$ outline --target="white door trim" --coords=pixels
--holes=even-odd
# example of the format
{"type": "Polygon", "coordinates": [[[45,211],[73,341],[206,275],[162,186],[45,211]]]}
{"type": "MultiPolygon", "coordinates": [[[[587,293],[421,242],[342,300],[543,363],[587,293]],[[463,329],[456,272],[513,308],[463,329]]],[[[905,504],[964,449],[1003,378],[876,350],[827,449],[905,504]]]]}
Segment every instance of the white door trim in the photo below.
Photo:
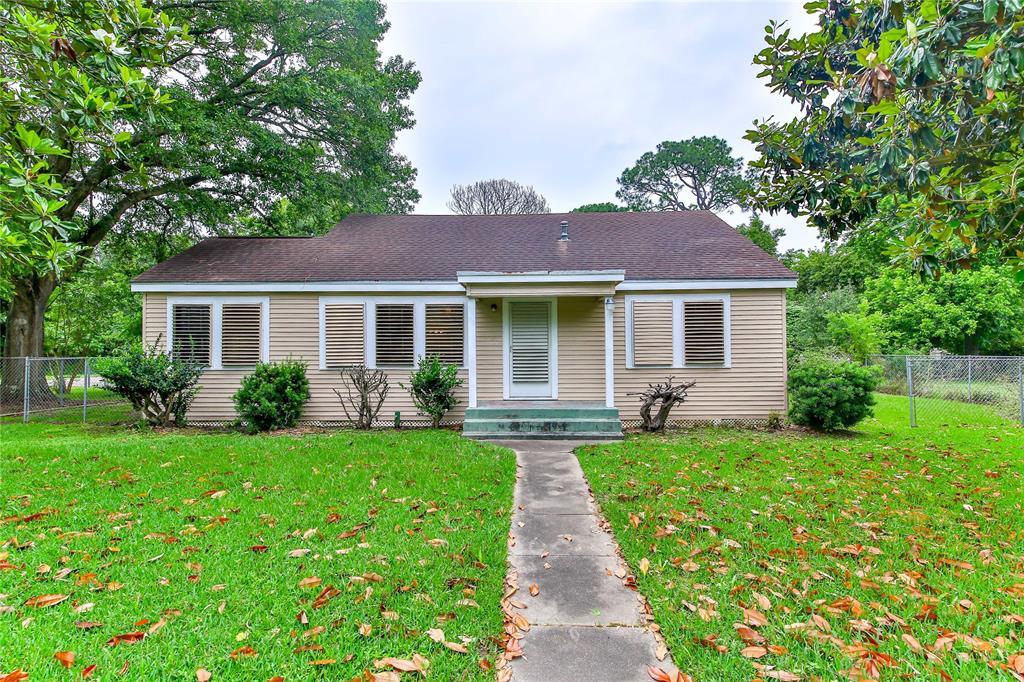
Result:
{"type": "Polygon", "coordinates": [[[558,361],[557,306],[557,297],[502,298],[502,331],[503,391],[503,399],[507,400],[511,399],[510,303],[519,302],[534,302],[543,301],[549,303],[549,367],[551,395],[535,398],[558,400],[558,361]]]}

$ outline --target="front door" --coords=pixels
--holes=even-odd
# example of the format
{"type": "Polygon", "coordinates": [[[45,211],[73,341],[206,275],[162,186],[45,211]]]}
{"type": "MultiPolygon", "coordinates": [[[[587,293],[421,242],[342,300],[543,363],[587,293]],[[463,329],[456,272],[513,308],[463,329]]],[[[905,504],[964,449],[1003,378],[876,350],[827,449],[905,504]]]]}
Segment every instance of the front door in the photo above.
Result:
{"type": "Polygon", "coordinates": [[[508,381],[508,397],[513,398],[554,398],[553,363],[553,328],[552,301],[508,301],[507,335],[507,357],[506,374],[508,381]]]}

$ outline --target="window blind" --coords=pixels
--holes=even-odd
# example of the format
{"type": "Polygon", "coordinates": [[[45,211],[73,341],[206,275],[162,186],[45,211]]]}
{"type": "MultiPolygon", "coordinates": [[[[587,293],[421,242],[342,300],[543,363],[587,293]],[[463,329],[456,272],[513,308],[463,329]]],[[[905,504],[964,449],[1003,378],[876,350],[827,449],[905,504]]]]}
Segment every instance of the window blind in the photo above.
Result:
{"type": "Polygon", "coordinates": [[[684,365],[698,364],[725,364],[725,354],[724,303],[720,301],[687,301],[683,303],[684,333],[684,365]]]}
{"type": "Polygon", "coordinates": [[[365,364],[365,322],[364,305],[360,303],[347,303],[345,304],[325,304],[324,309],[325,339],[325,363],[328,368],[347,367],[365,364]]]}
{"type": "Polygon", "coordinates": [[[224,367],[254,366],[261,361],[261,319],[262,305],[258,304],[224,304],[222,310],[221,363],[224,367]]]}
{"type": "Polygon", "coordinates": [[[428,357],[437,356],[444,364],[464,365],[464,312],[462,304],[426,304],[425,309],[425,352],[428,357]]]}
{"type": "Polygon", "coordinates": [[[376,367],[412,367],[414,363],[414,304],[377,304],[375,316],[376,350],[376,367]]]}
{"type": "Polygon", "coordinates": [[[673,363],[673,300],[652,300],[650,301],[634,301],[632,305],[633,347],[633,366],[671,367],[673,363]]]}
{"type": "Polygon", "coordinates": [[[172,354],[176,359],[194,362],[207,367],[211,366],[211,305],[174,305],[172,309],[172,335],[173,345],[172,354]]]}

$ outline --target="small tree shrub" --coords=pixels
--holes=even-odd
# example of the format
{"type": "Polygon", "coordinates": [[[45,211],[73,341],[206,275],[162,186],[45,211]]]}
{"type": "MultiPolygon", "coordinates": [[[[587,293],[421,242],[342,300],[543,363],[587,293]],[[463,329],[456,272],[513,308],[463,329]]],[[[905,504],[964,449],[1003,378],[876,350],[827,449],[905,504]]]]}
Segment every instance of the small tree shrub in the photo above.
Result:
{"type": "Polygon", "coordinates": [[[309,384],[306,374],[306,363],[288,360],[275,363],[259,363],[254,371],[243,379],[240,387],[233,397],[239,416],[250,433],[293,427],[297,424],[304,405],[310,397],[309,384]]]}
{"type": "Polygon", "coordinates": [[[126,399],[150,425],[163,426],[173,423],[179,425],[184,423],[187,411],[199,388],[198,383],[203,371],[202,365],[175,358],[159,350],[155,342],[150,348],[138,347],[115,357],[96,360],[94,366],[96,373],[103,377],[107,388],[126,399]]]}
{"type": "Polygon", "coordinates": [[[410,392],[415,406],[424,413],[430,416],[433,428],[438,428],[444,415],[458,404],[454,390],[463,384],[463,380],[457,376],[458,366],[442,363],[438,357],[432,356],[421,359],[417,368],[410,376],[410,383],[408,387],[401,385],[410,392]]]}
{"type": "Polygon", "coordinates": [[[833,360],[819,357],[806,360],[791,370],[789,377],[790,419],[795,423],[826,431],[833,431],[853,426],[872,413],[872,407],[875,402],[873,394],[879,376],[877,367],[866,367],[850,362],[833,360]]]}
{"type": "Polygon", "coordinates": [[[341,404],[347,419],[359,429],[371,429],[389,391],[389,386],[386,372],[378,369],[370,369],[362,365],[344,368],[340,372],[345,392],[333,388],[341,404]]]}

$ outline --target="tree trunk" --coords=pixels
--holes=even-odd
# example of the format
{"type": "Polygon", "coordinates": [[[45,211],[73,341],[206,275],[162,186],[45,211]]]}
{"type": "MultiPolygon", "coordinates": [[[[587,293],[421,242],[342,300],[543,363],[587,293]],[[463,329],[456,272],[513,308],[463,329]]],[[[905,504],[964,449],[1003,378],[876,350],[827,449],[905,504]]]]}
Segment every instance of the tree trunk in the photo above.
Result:
{"type": "Polygon", "coordinates": [[[980,355],[980,334],[973,334],[965,338],[964,345],[964,355],[980,355]]]}
{"type": "MultiPolygon", "coordinates": [[[[25,389],[25,371],[23,358],[43,356],[44,317],[50,298],[56,287],[56,279],[54,275],[16,277],[8,313],[2,365],[0,371],[4,377],[0,390],[0,403],[5,413],[20,407],[24,399],[25,389]]],[[[52,401],[53,397],[45,375],[45,363],[38,363],[31,372],[29,383],[30,398],[37,397],[43,400],[40,404],[52,401]]]]}

